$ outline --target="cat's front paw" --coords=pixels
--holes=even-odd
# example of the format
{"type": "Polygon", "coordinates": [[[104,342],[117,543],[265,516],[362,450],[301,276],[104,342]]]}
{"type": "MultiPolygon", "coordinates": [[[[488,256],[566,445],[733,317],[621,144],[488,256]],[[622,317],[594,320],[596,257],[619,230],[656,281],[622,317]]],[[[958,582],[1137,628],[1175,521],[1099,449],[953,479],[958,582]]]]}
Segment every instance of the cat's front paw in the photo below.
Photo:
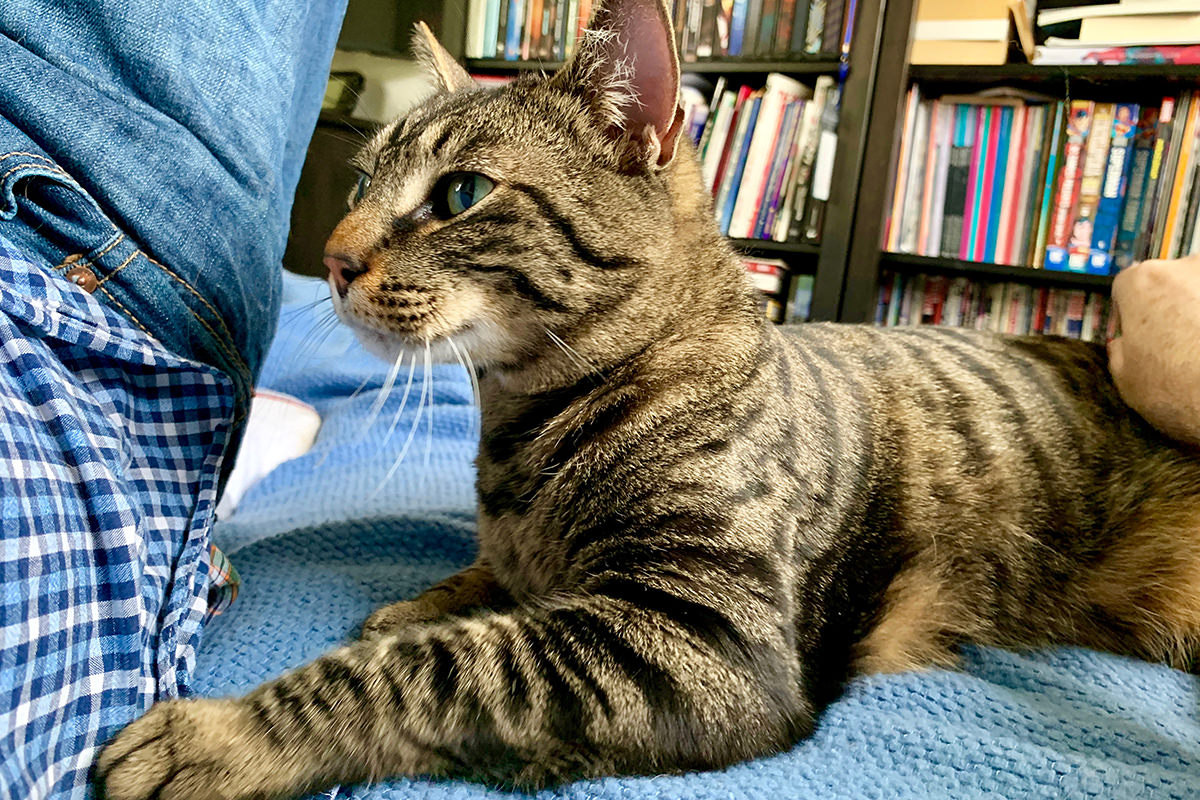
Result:
{"type": "Polygon", "coordinates": [[[97,759],[94,775],[98,797],[108,800],[209,800],[213,798],[230,800],[257,795],[262,789],[245,770],[244,735],[246,721],[235,702],[216,700],[188,700],[160,702],[113,738],[97,759]]]}
{"type": "Polygon", "coordinates": [[[417,601],[402,601],[381,608],[372,613],[363,624],[360,636],[361,640],[371,640],[399,631],[408,626],[429,623],[444,616],[424,603],[417,601]]]}

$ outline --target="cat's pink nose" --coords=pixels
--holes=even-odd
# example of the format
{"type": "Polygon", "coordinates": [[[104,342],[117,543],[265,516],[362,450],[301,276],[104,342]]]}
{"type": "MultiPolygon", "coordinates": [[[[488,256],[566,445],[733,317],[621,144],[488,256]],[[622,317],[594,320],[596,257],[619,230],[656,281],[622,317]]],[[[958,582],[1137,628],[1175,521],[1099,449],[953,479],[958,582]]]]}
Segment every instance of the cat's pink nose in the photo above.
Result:
{"type": "Polygon", "coordinates": [[[344,254],[326,254],[322,261],[327,268],[339,295],[344,296],[353,280],[367,272],[368,268],[364,263],[355,257],[344,254]]]}

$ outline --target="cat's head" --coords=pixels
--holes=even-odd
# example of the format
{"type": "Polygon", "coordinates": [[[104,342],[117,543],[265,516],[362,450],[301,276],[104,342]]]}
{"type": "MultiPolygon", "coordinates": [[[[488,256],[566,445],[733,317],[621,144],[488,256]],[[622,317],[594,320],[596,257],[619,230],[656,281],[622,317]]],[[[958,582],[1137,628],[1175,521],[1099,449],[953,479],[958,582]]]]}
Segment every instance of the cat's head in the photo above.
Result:
{"type": "Polygon", "coordinates": [[[557,354],[555,338],[567,341],[587,362],[637,347],[684,298],[680,276],[667,274],[665,262],[678,261],[679,228],[712,218],[692,156],[681,134],[678,60],[668,12],[660,0],[609,0],[599,7],[572,60],[553,76],[527,76],[501,88],[481,89],[425,29],[418,33],[417,50],[440,90],[402,119],[384,128],[357,158],[363,177],[351,200],[352,209],[330,237],[325,254],[336,309],[368,348],[387,359],[430,343],[448,358],[447,338],[466,348],[479,364],[501,371],[557,354]]]}

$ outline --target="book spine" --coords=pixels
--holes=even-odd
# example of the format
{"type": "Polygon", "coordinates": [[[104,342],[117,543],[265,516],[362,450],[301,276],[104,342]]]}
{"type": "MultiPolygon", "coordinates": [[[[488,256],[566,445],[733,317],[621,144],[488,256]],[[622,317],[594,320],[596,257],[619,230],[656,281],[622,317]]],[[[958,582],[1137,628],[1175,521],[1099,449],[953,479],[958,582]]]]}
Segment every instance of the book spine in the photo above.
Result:
{"type": "Polygon", "coordinates": [[[1010,186],[1009,168],[1012,163],[1011,156],[1014,127],[1014,108],[1002,107],[999,111],[999,121],[995,156],[992,160],[995,165],[985,244],[982,259],[988,262],[996,262],[1003,220],[1006,209],[1004,202],[1006,191],[1010,186]]]}
{"type": "Polygon", "coordinates": [[[729,55],[733,57],[741,56],[743,52],[747,20],[748,0],[734,0],[732,10],[730,22],[730,34],[729,55]]]}
{"type": "MultiPolygon", "coordinates": [[[[1192,94],[1184,92],[1179,98],[1160,134],[1159,139],[1164,145],[1158,167],[1151,178],[1154,186],[1153,204],[1146,218],[1152,223],[1146,226],[1146,237],[1141,258],[1156,257],[1162,244],[1167,206],[1169,205],[1174,175],[1180,156],[1183,127],[1192,104],[1192,94]]],[[[1160,112],[1160,121],[1166,116],[1160,112]]]]}
{"type": "Polygon", "coordinates": [[[802,55],[805,51],[805,41],[807,32],[810,8],[810,0],[796,0],[794,8],[794,14],[791,31],[791,37],[788,50],[792,55],[802,55]]]}
{"type": "Polygon", "coordinates": [[[1151,161],[1155,151],[1156,131],[1160,108],[1150,105],[1141,110],[1134,138],[1127,192],[1113,248],[1113,269],[1118,270],[1132,266],[1135,246],[1143,211],[1148,197],[1147,192],[1151,170],[1151,161]]]}
{"type": "Polygon", "coordinates": [[[521,46],[521,59],[530,60],[532,56],[536,55],[536,48],[540,41],[543,0],[528,0],[521,46]]]}
{"type": "Polygon", "coordinates": [[[506,34],[504,56],[505,60],[519,60],[521,56],[521,45],[523,34],[525,11],[525,0],[510,0],[506,34]]]}
{"type": "Polygon", "coordinates": [[[840,39],[842,33],[843,20],[845,13],[845,0],[826,0],[826,4],[821,43],[821,53],[838,53],[841,44],[840,39]]]}
{"type": "Polygon", "coordinates": [[[974,139],[974,129],[972,125],[972,107],[958,103],[954,108],[954,127],[952,144],[948,161],[940,250],[940,255],[945,258],[960,258],[965,209],[967,201],[969,176],[974,139]]]}
{"type": "Polygon", "coordinates": [[[1045,110],[1045,106],[1035,106],[1027,109],[1023,135],[1024,145],[1018,170],[1019,181],[1015,193],[1015,208],[1013,212],[1013,226],[1008,240],[1005,264],[1016,265],[1025,265],[1034,202],[1033,185],[1040,162],[1045,110]]]}
{"type": "Polygon", "coordinates": [[[755,54],[758,46],[758,40],[763,4],[763,0],[748,0],[743,45],[741,55],[747,57],[755,54]]]}
{"type": "Polygon", "coordinates": [[[810,191],[816,159],[820,144],[822,121],[828,106],[836,100],[833,79],[829,76],[821,76],[817,82],[811,109],[807,108],[801,130],[800,160],[796,173],[795,190],[786,240],[801,241],[805,235],[810,191]]]}
{"type": "Polygon", "coordinates": [[[895,173],[891,212],[887,221],[887,228],[885,236],[886,250],[893,252],[899,252],[903,214],[909,171],[909,162],[913,155],[913,144],[920,100],[919,87],[914,85],[910,90],[907,96],[903,131],[901,141],[901,149],[895,173]]]}
{"type": "Polygon", "coordinates": [[[776,28],[772,54],[776,56],[786,55],[789,51],[796,5],[807,2],[807,0],[781,0],[777,13],[776,28]]]}
{"type": "Polygon", "coordinates": [[[943,211],[945,206],[949,166],[954,133],[955,106],[939,103],[939,110],[937,119],[936,146],[934,153],[934,165],[928,216],[928,226],[924,233],[921,249],[921,255],[936,257],[940,254],[944,218],[943,211]]]}
{"type": "Polygon", "coordinates": [[[779,10],[780,0],[764,0],[757,44],[756,56],[763,57],[771,55],[774,44],[775,32],[779,10]]]}
{"type": "Polygon", "coordinates": [[[905,193],[901,207],[901,227],[898,246],[899,252],[910,253],[915,252],[919,228],[921,208],[923,204],[924,176],[927,169],[927,146],[930,128],[930,117],[932,110],[932,101],[922,100],[918,106],[913,131],[913,137],[909,151],[908,168],[905,183],[905,193]]]}
{"type": "Polygon", "coordinates": [[[718,206],[721,210],[720,227],[722,234],[728,235],[729,227],[735,204],[741,188],[741,181],[747,157],[751,144],[762,99],[761,95],[749,99],[744,119],[744,123],[734,144],[737,149],[736,158],[722,187],[722,191],[725,196],[722,203],[719,199],[718,206]]]}
{"type": "Polygon", "coordinates": [[[1107,275],[1110,271],[1113,241],[1119,224],[1120,212],[1127,190],[1131,160],[1129,156],[1139,110],[1137,104],[1123,104],[1116,107],[1106,167],[1101,185],[1100,198],[1096,211],[1087,270],[1091,274],[1107,275]]]}
{"type": "Polygon", "coordinates": [[[939,115],[942,109],[940,102],[933,100],[929,114],[929,129],[924,158],[923,185],[921,193],[921,203],[918,218],[916,237],[913,252],[921,255],[925,255],[925,244],[929,235],[929,229],[932,222],[932,207],[935,191],[934,182],[937,176],[938,138],[941,131],[939,124],[939,115]]]}
{"type": "Polygon", "coordinates": [[[1200,125],[1194,110],[1189,110],[1187,125],[1184,129],[1184,135],[1180,142],[1180,161],[1176,171],[1176,187],[1173,191],[1172,203],[1168,210],[1169,246],[1164,241],[1164,258],[1176,258],[1186,254],[1185,246],[1191,241],[1191,231],[1187,228],[1189,204],[1195,176],[1195,166],[1200,155],[1197,151],[1197,143],[1200,139],[1197,135],[1200,125]]]}
{"type": "Polygon", "coordinates": [[[789,102],[773,155],[764,198],[755,227],[754,239],[773,239],[774,224],[779,209],[785,198],[784,188],[786,177],[795,153],[795,137],[804,101],[798,100],[789,102]]]}
{"type": "Polygon", "coordinates": [[[1033,241],[1030,259],[1030,266],[1037,269],[1043,266],[1054,208],[1055,189],[1058,182],[1065,138],[1065,116],[1068,108],[1065,101],[1056,102],[1048,133],[1044,159],[1045,166],[1041,173],[1041,197],[1038,205],[1036,234],[1033,241]]]}
{"type": "Polygon", "coordinates": [[[805,40],[805,53],[812,55],[818,54],[821,49],[826,4],[826,0],[811,0],[807,30],[805,40]]]}
{"type": "Polygon", "coordinates": [[[1030,162],[1029,143],[1029,124],[1034,109],[1023,106],[1014,110],[1007,170],[1001,210],[1000,228],[998,232],[995,261],[1001,264],[1012,264],[1017,247],[1016,243],[1025,209],[1023,189],[1027,193],[1026,176],[1026,165],[1030,162]]]}
{"type": "Polygon", "coordinates": [[[1079,193],[1079,200],[1068,248],[1068,266],[1071,272],[1087,272],[1093,231],[1095,227],[1097,210],[1112,137],[1116,106],[1111,103],[1096,103],[1085,155],[1079,193]]]}
{"type": "Polygon", "coordinates": [[[968,168],[966,189],[962,221],[962,234],[959,246],[958,258],[969,261],[973,256],[973,246],[972,233],[976,216],[977,196],[981,190],[980,186],[982,177],[981,163],[986,146],[984,135],[984,108],[980,106],[971,107],[971,118],[969,122],[971,129],[971,155],[968,168]]]}
{"type": "Polygon", "coordinates": [[[971,259],[978,262],[985,259],[988,222],[991,210],[993,185],[995,178],[996,158],[999,136],[999,109],[994,106],[985,107],[984,120],[984,128],[981,135],[983,150],[980,172],[972,218],[967,224],[970,226],[972,240],[971,259]]]}
{"type": "Polygon", "coordinates": [[[1047,269],[1068,270],[1068,245],[1071,239],[1071,230],[1079,195],[1079,186],[1084,160],[1084,151],[1092,118],[1093,104],[1089,101],[1072,101],[1067,123],[1067,132],[1062,169],[1045,254],[1044,264],[1047,269]]]}
{"type": "Polygon", "coordinates": [[[718,5],[718,0],[703,0],[699,34],[696,46],[696,57],[701,58],[711,58],[715,55],[714,45],[716,41],[716,32],[718,5]]]}

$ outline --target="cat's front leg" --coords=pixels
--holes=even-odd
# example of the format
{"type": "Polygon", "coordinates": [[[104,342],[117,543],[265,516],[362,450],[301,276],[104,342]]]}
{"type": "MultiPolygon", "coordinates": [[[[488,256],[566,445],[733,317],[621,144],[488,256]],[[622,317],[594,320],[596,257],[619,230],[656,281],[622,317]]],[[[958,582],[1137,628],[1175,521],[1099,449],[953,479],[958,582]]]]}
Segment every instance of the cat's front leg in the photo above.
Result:
{"type": "Polygon", "coordinates": [[[342,648],[257,689],[242,700],[175,701],[161,704],[119,734],[99,758],[97,780],[107,800],[262,800],[295,796],[334,785],[401,775],[458,775],[529,786],[609,774],[650,774],[719,767],[786,747],[811,727],[813,709],[799,691],[803,682],[777,634],[777,620],[748,614],[747,598],[725,597],[721,607],[616,576],[587,595],[549,600],[530,608],[443,621],[342,648]]]}
{"type": "Polygon", "coordinates": [[[360,639],[373,639],[399,630],[406,626],[431,622],[449,615],[461,614],[473,609],[484,608],[496,609],[511,605],[510,596],[497,583],[490,567],[486,563],[478,562],[434,585],[412,600],[398,602],[381,608],[372,613],[363,624],[360,639]]]}

